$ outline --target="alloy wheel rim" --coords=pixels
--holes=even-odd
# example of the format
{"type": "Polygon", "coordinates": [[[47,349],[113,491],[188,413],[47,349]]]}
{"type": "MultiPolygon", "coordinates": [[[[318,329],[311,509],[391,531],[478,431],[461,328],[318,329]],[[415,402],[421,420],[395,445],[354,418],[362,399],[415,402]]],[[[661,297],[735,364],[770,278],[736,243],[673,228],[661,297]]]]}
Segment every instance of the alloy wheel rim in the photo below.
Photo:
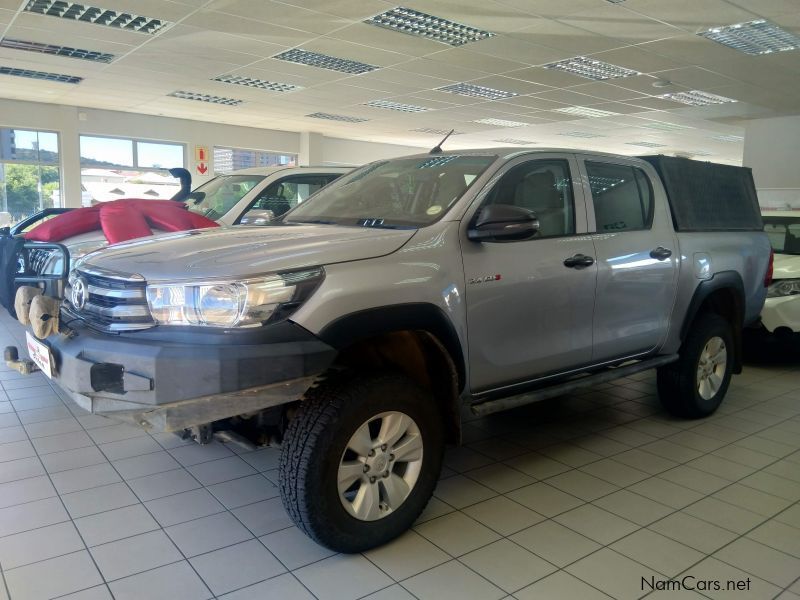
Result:
{"type": "Polygon", "coordinates": [[[400,411],[388,411],[372,417],[366,421],[353,433],[341,457],[337,474],[338,494],[343,506],[352,517],[364,521],[375,521],[383,518],[400,508],[412,491],[420,475],[423,455],[423,443],[420,429],[412,418],[400,411]]]}
{"type": "Polygon", "coordinates": [[[721,337],[716,336],[709,339],[700,355],[697,371],[697,387],[699,395],[705,400],[710,400],[717,394],[724,380],[727,364],[727,349],[725,344],[721,337]]]}

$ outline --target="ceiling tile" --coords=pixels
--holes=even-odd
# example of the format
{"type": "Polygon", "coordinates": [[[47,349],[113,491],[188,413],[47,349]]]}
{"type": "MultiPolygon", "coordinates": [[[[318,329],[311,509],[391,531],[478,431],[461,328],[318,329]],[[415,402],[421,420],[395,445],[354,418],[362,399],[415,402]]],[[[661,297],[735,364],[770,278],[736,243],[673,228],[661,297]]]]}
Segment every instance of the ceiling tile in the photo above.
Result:
{"type": "MultiPolygon", "coordinates": [[[[426,57],[432,61],[452,65],[476,71],[472,78],[480,76],[480,72],[498,74],[525,67],[525,63],[490,56],[469,51],[463,48],[454,48],[426,57]]],[[[526,57],[516,57],[515,58],[523,59],[526,57]]]]}
{"type": "Polygon", "coordinates": [[[497,103],[527,109],[532,111],[547,110],[564,107],[568,104],[535,96],[520,96],[501,101],[497,103]]]}
{"type": "Polygon", "coordinates": [[[207,9],[235,15],[241,19],[252,19],[287,28],[314,33],[320,35],[327,34],[353,23],[351,19],[311,10],[301,7],[288,5],[280,2],[243,0],[215,0],[206,6],[207,9]]]}
{"type": "Polygon", "coordinates": [[[573,13],[584,11],[595,7],[599,4],[597,0],[561,0],[557,2],[550,0],[497,0],[503,4],[532,14],[547,17],[558,17],[573,13]]]}
{"type": "Polygon", "coordinates": [[[387,3],[378,0],[280,0],[279,4],[285,4],[325,13],[345,18],[350,20],[357,21],[363,20],[387,10],[387,3]]]}
{"type": "Polygon", "coordinates": [[[56,40],[82,39],[91,39],[137,46],[151,39],[150,35],[83,22],[60,19],[21,11],[13,22],[12,30],[17,27],[35,29],[51,32],[56,40]]]}
{"type": "MultiPolygon", "coordinates": [[[[484,0],[403,0],[402,6],[455,21],[459,23],[500,34],[522,28],[535,19],[529,13],[519,10],[504,3],[484,0]]],[[[483,42],[477,42],[473,45],[477,45],[483,42]]]]}
{"type": "Polygon", "coordinates": [[[220,32],[242,36],[287,47],[295,46],[307,41],[314,36],[310,33],[284,27],[274,26],[265,26],[263,22],[241,18],[237,16],[224,13],[206,10],[196,11],[182,23],[211,31],[220,32]]]}
{"type": "Polygon", "coordinates": [[[483,77],[469,81],[471,84],[514,93],[521,95],[532,94],[547,91],[552,88],[514,78],[495,75],[493,76],[483,77]]]}
{"type": "Polygon", "coordinates": [[[642,73],[649,73],[682,67],[687,64],[683,61],[659,55],[653,52],[646,51],[644,46],[628,46],[592,55],[592,58],[605,61],[620,66],[635,70],[642,73]]]}
{"type": "Polygon", "coordinates": [[[410,35],[363,23],[354,23],[329,34],[328,37],[346,41],[372,48],[402,53],[406,55],[417,57],[435,53],[450,48],[447,44],[410,35]]]}
{"type": "Polygon", "coordinates": [[[551,87],[567,87],[581,84],[586,82],[586,79],[573,74],[557,70],[547,69],[540,67],[531,67],[510,72],[505,74],[506,77],[513,78],[551,87]]]}
{"type": "Polygon", "coordinates": [[[483,40],[469,47],[469,51],[500,58],[509,58],[533,65],[543,64],[557,60],[563,56],[563,52],[541,45],[533,44],[518,38],[503,35],[483,40]]]}
{"type": "Polygon", "coordinates": [[[574,105],[579,105],[586,106],[603,102],[603,100],[592,96],[565,89],[557,89],[535,94],[535,97],[547,100],[574,105]]]}
{"type": "Polygon", "coordinates": [[[562,52],[550,60],[555,60],[610,50],[625,45],[620,41],[600,35],[553,20],[542,18],[537,20],[535,24],[520,30],[507,34],[511,37],[529,43],[548,47],[562,52]]]}
{"type": "Polygon", "coordinates": [[[625,8],[660,20],[691,33],[695,33],[699,30],[714,26],[726,25],[751,20],[754,15],[750,12],[740,8],[723,0],[629,0],[625,0],[625,8]]]}
{"type": "Polygon", "coordinates": [[[768,18],[788,14],[797,14],[798,10],[798,5],[796,0],[727,0],[732,4],[751,12],[759,16],[768,18]]]}
{"type": "Polygon", "coordinates": [[[461,67],[439,61],[434,61],[429,58],[422,58],[395,65],[393,69],[413,73],[417,73],[437,78],[445,79],[451,82],[469,81],[474,78],[487,75],[484,73],[477,73],[468,67],[461,67]]]}
{"type": "Polygon", "coordinates": [[[620,86],[615,84],[616,80],[611,80],[611,82],[598,81],[569,87],[570,91],[595,97],[600,99],[618,101],[641,97],[644,94],[620,86]]]}
{"type": "Polygon", "coordinates": [[[303,44],[301,49],[346,59],[362,62],[380,67],[389,66],[408,61],[413,58],[403,54],[352,43],[343,40],[324,37],[318,37],[303,44]]]}
{"type": "Polygon", "coordinates": [[[676,28],[641,14],[630,11],[621,6],[605,3],[605,6],[599,6],[591,10],[563,17],[558,21],[568,25],[621,41],[626,44],[635,44],[679,35],[684,32],[676,28]]]}

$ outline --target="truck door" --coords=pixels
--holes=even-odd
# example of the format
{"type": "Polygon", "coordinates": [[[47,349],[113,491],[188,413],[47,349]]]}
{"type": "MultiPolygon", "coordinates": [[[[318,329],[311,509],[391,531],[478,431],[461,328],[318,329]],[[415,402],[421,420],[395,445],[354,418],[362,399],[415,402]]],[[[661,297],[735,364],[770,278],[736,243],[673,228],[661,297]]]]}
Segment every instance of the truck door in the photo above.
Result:
{"type": "Polygon", "coordinates": [[[643,353],[654,349],[665,339],[675,295],[679,253],[666,198],[660,184],[654,186],[648,173],[657,178],[652,170],[641,168],[641,162],[622,158],[578,156],[586,195],[590,228],[596,232],[593,236],[598,270],[594,318],[594,342],[593,363],[643,353]]]}
{"type": "Polygon", "coordinates": [[[578,165],[573,155],[555,154],[537,154],[535,159],[523,157],[511,161],[478,195],[475,205],[467,213],[462,223],[462,247],[465,271],[471,390],[478,392],[526,381],[586,364],[591,360],[592,337],[592,319],[596,278],[593,243],[588,233],[583,189],[572,179],[578,165]],[[509,204],[527,208],[534,212],[540,223],[539,233],[530,240],[507,242],[476,242],[467,240],[467,230],[482,208],[491,204],[509,204]]]}

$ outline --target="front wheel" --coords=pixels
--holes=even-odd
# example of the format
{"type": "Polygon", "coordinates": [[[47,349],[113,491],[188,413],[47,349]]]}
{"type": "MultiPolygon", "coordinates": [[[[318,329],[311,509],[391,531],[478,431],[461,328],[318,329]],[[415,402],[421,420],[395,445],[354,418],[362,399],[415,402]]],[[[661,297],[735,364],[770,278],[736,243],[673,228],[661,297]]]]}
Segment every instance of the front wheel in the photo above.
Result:
{"type": "Polygon", "coordinates": [[[390,541],[411,527],[431,497],[440,472],[444,445],[442,420],[434,398],[407,378],[396,374],[370,375],[347,374],[335,376],[310,391],[300,404],[285,433],[280,459],[280,490],[284,506],[296,525],[318,543],[340,552],[360,552],[390,541]]]}
{"type": "Polygon", "coordinates": [[[658,369],[657,378],[658,393],[662,404],[671,414],[687,418],[700,418],[710,415],[718,408],[726,393],[730,383],[732,372],[734,342],[729,322],[716,313],[703,313],[697,317],[679,352],[680,356],[678,361],[658,369]]]}

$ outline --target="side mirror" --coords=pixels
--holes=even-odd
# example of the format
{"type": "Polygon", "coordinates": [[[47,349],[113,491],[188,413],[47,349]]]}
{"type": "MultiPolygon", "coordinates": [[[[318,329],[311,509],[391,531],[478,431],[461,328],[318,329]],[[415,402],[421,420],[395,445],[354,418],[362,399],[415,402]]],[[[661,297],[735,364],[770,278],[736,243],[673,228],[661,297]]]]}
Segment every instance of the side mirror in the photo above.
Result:
{"type": "Polygon", "coordinates": [[[265,225],[274,220],[275,217],[273,211],[265,209],[251,209],[244,214],[241,219],[239,224],[246,225],[265,225]]]}
{"type": "Polygon", "coordinates": [[[539,222],[533,212],[527,209],[512,205],[497,204],[486,206],[480,210],[473,224],[468,231],[468,239],[478,242],[507,241],[517,241],[531,239],[539,230],[539,222]]]}

